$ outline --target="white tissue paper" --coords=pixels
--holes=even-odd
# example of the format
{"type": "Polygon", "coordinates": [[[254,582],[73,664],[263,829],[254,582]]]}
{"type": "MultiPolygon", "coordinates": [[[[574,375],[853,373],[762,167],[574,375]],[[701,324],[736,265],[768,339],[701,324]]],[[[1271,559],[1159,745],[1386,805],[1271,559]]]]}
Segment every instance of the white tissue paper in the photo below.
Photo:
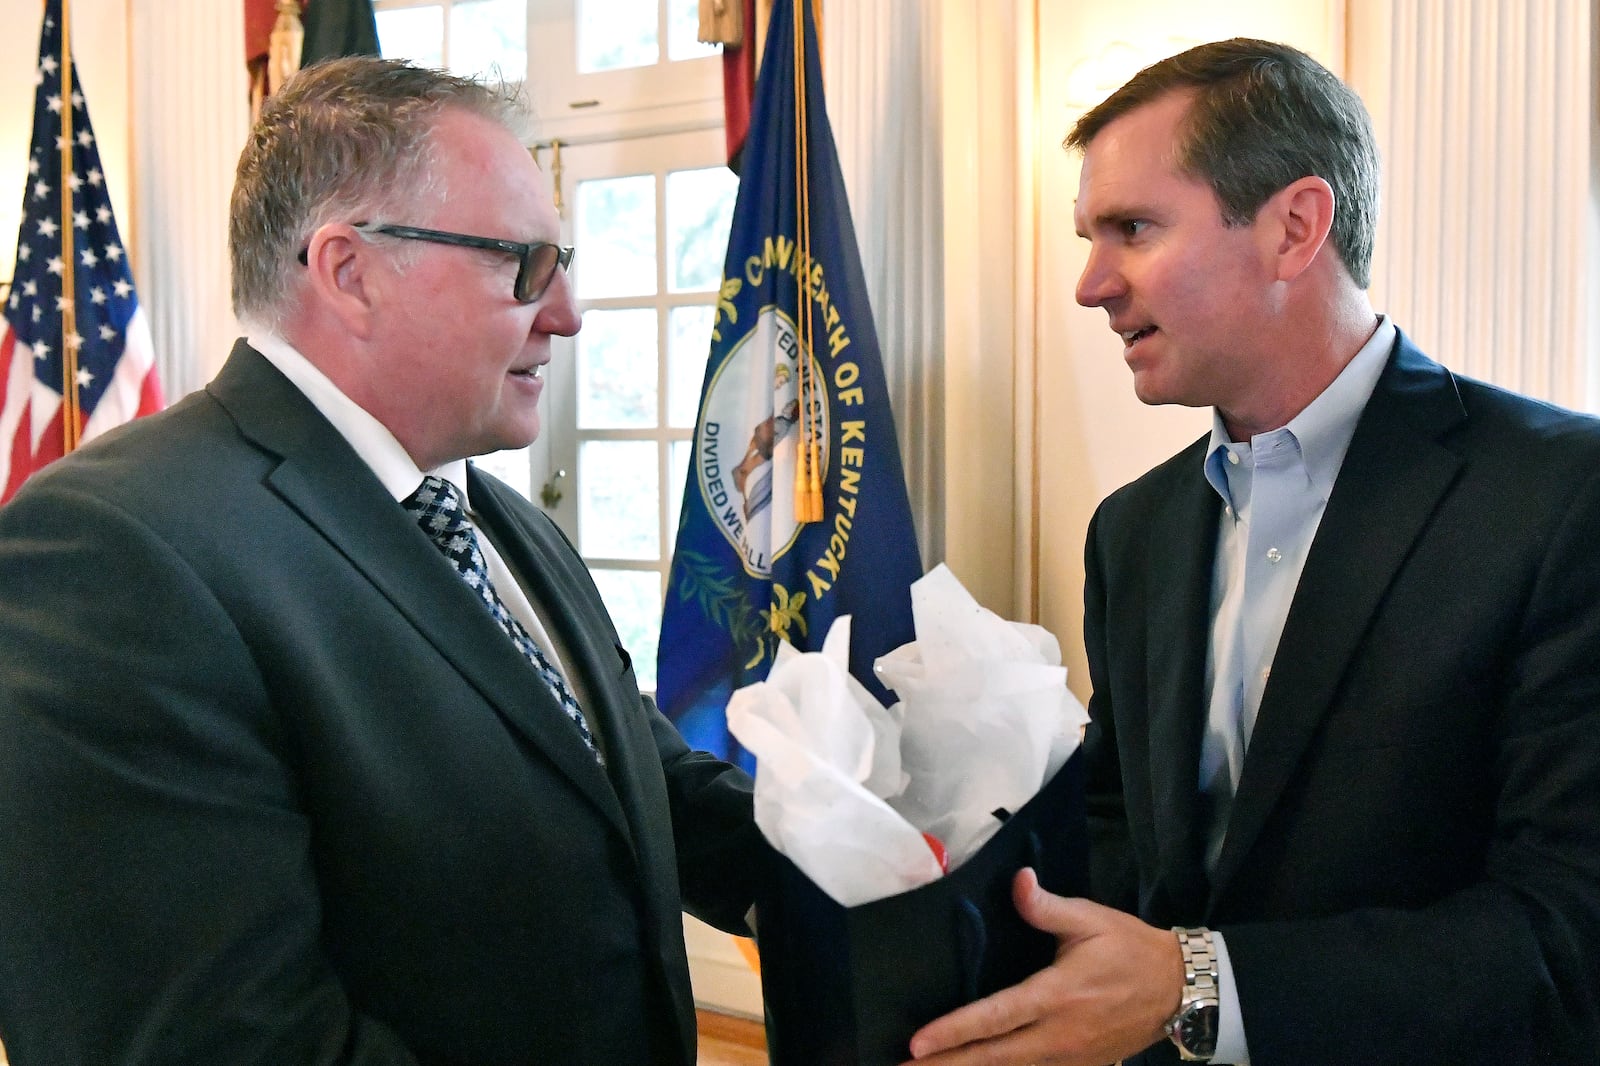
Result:
{"type": "Polygon", "coordinates": [[[849,618],[836,619],[820,653],[801,653],[783,644],[766,681],[734,691],[726,711],[729,729],[756,758],[755,817],[765,837],[834,900],[849,907],[929,883],[942,872],[923,835],[879,797],[900,791],[904,783],[898,752],[899,727],[892,717],[848,672],[849,618]]]}
{"type": "Polygon", "coordinates": [[[875,673],[901,699],[896,709],[903,724],[899,751],[909,784],[892,804],[910,822],[944,842],[952,869],[978,850],[1002,824],[993,811],[1016,812],[1048,781],[1077,748],[1087,713],[1067,688],[1058,641],[1043,627],[1006,621],[977,603],[942,563],[912,585],[911,594],[916,640],[876,660],[875,673]]]}
{"type": "Polygon", "coordinates": [[[847,907],[926,885],[943,872],[923,833],[942,841],[952,870],[977,850],[1002,824],[995,810],[1016,811],[1047,782],[1075,750],[1088,715],[1067,689],[1057,641],[1041,627],[1004,621],[975,601],[942,564],[911,586],[915,640],[876,660],[875,673],[900,699],[887,710],[848,673],[849,618],[836,619],[820,653],[802,653],[783,645],[766,681],[735,691],[726,710],[730,731],[756,756],[755,819],[770,842],[834,900],[847,907]]]}

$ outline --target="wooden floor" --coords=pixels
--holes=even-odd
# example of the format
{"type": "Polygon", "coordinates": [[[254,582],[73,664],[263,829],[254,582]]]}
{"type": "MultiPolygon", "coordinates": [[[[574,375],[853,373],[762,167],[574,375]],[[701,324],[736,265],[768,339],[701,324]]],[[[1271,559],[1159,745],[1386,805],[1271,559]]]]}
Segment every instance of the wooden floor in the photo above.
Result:
{"type": "MultiPolygon", "coordinates": [[[[764,1030],[760,1023],[699,1010],[698,1014],[699,1041],[698,1066],[767,1066],[764,1030]]],[[[3,1046],[0,1046],[0,1066],[5,1066],[6,1058],[3,1046]]]]}
{"type": "Polygon", "coordinates": [[[765,1035],[761,1023],[701,1010],[697,1012],[699,1035],[698,1066],[767,1066],[765,1035]]]}

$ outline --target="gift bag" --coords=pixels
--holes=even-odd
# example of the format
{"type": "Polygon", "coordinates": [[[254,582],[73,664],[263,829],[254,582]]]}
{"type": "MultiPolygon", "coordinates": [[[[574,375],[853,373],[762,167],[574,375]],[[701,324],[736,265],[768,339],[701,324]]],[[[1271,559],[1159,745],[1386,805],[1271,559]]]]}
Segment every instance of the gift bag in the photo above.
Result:
{"type": "Polygon", "coordinates": [[[919,1027],[954,1008],[1020,981],[1052,962],[1055,938],[1028,926],[1016,912],[1011,895],[1012,878],[1021,867],[1034,867],[1045,890],[1062,895],[1084,895],[1087,890],[1087,838],[1080,753],[1074,754],[1033,798],[1009,816],[977,852],[949,874],[909,891],[847,908],[835,902],[791,862],[778,856],[778,873],[757,902],[758,932],[770,1058],[773,1066],[893,1066],[909,1059],[908,1041],[919,1027]]]}

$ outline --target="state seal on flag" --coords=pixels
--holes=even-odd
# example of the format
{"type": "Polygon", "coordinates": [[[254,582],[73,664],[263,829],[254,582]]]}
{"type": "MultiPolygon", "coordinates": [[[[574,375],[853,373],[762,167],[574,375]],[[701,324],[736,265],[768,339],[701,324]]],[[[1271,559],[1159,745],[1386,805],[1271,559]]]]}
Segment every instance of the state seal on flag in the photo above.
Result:
{"type": "Polygon", "coordinates": [[[773,563],[793,546],[801,528],[796,518],[793,488],[798,450],[814,439],[820,461],[819,474],[825,478],[828,462],[828,402],[825,389],[809,390],[810,411],[801,412],[801,358],[810,380],[823,380],[810,350],[804,350],[793,318],[778,307],[763,307],[752,327],[734,343],[706,388],[698,427],[695,476],[707,510],[752,577],[769,578],[773,563]]]}

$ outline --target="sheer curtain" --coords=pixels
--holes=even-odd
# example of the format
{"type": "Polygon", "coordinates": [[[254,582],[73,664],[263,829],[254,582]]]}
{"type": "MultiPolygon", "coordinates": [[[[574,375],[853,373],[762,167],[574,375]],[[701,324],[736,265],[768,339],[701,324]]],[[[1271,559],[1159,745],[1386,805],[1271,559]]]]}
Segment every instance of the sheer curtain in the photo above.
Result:
{"type": "Polygon", "coordinates": [[[824,80],[828,111],[849,199],[896,423],[915,527],[925,566],[944,558],[944,448],[943,223],[938,4],[919,0],[877,0],[871,3],[826,3],[823,22],[824,80]]]}
{"type": "Polygon", "coordinates": [[[233,174],[248,128],[247,78],[244,65],[242,4],[215,0],[131,0],[130,43],[133,105],[134,241],[140,300],[149,315],[160,375],[168,402],[204,385],[220,367],[239,331],[230,309],[227,245],[227,209],[233,174]]]}
{"type": "Polygon", "coordinates": [[[1594,63],[1595,0],[1349,0],[1348,78],[1372,111],[1384,160],[1384,198],[1374,270],[1373,300],[1427,351],[1456,370],[1568,406],[1597,410],[1596,304],[1600,304],[1600,228],[1596,224],[1596,75],[1594,63]]]}

